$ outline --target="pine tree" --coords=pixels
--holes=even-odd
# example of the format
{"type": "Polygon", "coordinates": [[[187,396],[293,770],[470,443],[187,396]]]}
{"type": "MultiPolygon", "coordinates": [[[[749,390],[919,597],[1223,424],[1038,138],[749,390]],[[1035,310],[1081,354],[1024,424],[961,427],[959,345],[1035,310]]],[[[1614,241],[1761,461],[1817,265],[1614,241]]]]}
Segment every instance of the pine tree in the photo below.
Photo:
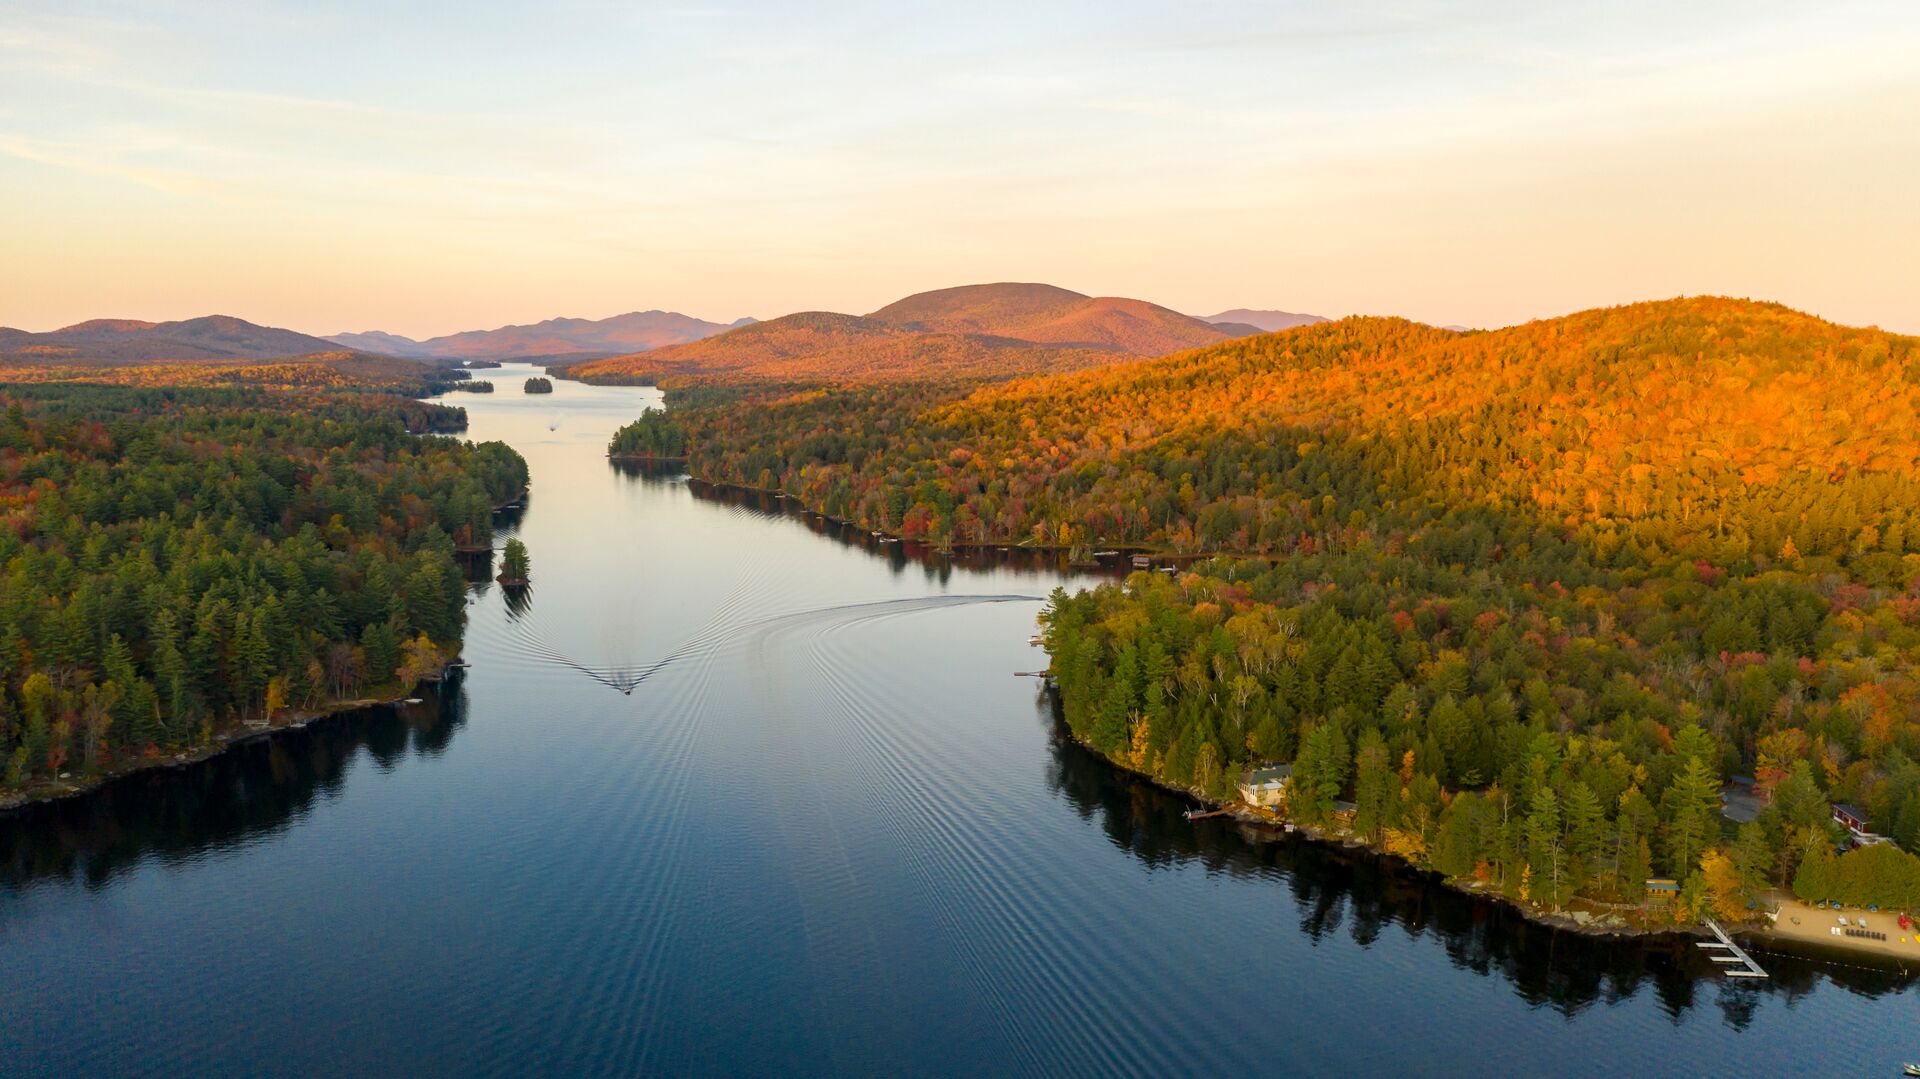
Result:
{"type": "Polygon", "coordinates": [[[1575,780],[1568,788],[1564,805],[1567,839],[1570,853],[1584,862],[1590,860],[1601,846],[1605,821],[1603,810],[1596,795],[1586,783],[1575,780]]]}
{"type": "Polygon", "coordinates": [[[1387,747],[1380,733],[1369,728],[1361,735],[1355,779],[1355,832],[1376,841],[1384,830],[1398,825],[1396,811],[1398,804],[1399,784],[1391,766],[1387,747]]]}
{"type": "Polygon", "coordinates": [[[1700,855],[1717,835],[1720,804],[1718,777],[1697,757],[1688,757],[1660,802],[1666,830],[1666,847],[1670,869],[1676,876],[1684,877],[1695,869],[1700,855]]]}
{"type": "Polygon", "coordinates": [[[1301,752],[1295,762],[1291,783],[1290,804],[1296,814],[1309,821],[1324,821],[1330,815],[1343,788],[1352,763],[1345,739],[1337,723],[1325,719],[1309,728],[1302,740],[1301,752]]]}
{"type": "Polygon", "coordinates": [[[1570,889],[1567,877],[1558,797],[1551,787],[1543,786],[1535,792],[1524,826],[1525,844],[1534,892],[1541,902],[1550,907],[1557,907],[1564,902],[1570,889]]]}

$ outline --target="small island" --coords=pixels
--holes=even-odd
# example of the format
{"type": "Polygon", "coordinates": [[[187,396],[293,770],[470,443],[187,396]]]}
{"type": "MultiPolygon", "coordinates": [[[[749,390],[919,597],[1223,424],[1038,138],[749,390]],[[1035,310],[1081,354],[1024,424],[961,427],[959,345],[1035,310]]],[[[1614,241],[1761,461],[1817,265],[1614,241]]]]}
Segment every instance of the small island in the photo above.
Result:
{"type": "Polygon", "coordinates": [[[538,376],[527,378],[524,385],[524,392],[528,394],[549,394],[553,392],[553,385],[549,378],[538,376]]]}
{"type": "Polygon", "coordinates": [[[491,381],[480,381],[465,381],[452,383],[449,388],[453,391],[459,392],[482,393],[492,393],[496,389],[491,381]]]}
{"type": "Polygon", "coordinates": [[[516,538],[506,541],[503,548],[502,571],[496,579],[502,585],[510,588],[527,586],[530,582],[530,562],[526,546],[523,542],[516,538]]]}

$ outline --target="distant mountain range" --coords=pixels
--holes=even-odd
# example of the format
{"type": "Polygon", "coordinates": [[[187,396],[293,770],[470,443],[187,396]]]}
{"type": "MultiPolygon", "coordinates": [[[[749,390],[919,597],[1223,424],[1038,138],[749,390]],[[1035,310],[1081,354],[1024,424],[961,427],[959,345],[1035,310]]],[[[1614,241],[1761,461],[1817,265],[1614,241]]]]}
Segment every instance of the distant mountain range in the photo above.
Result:
{"type": "Polygon", "coordinates": [[[1203,318],[1206,322],[1218,325],[1238,325],[1252,327],[1261,332],[1271,332],[1330,321],[1325,317],[1313,314],[1295,313],[1277,310],[1233,309],[1203,318]]]}
{"type": "Polygon", "coordinates": [[[336,352],[340,349],[424,361],[542,359],[568,361],[577,376],[619,380],[677,374],[748,374],[758,377],[1013,375],[1071,369],[1195,348],[1265,331],[1325,321],[1320,316],[1238,309],[1200,320],[1139,299],[1090,296],[1043,283],[999,283],[942,289],[910,296],[863,316],[806,311],[761,323],[749,318],[724,325],[665,310],[638,311],[598,320],[561,318],[418,340],[377,330],[317,337],[219,315],[169,322],[97,319],[42,334],[0,327],[0,363],[67,366],[258,361],[336,352]]]}
{"type": "Polygon", "coordinates": [[[619,315],[599,320],[556,318],[529,325],[510,325],[491,330],[467,331],[420,341],[380,331],[335,334],[326,339],[340,346],[398,356],[426,359],[503,359],[521,357],[603,356],[637,352],[700,340],[752,322],[750,318],[723,325],[672,312],[655,310],[619,315]]]}
{"type": "Polygon", "coordinates": [[[1258,330],[1222,327],[1140,300],[1086,295],[1042,283],[999,283],[956,287],[913,295],[863,316],[826,312],[803,312],[742,327],[695,342],[658,348],[648,352],[572,364],[566,373],[590,381],[648,381],[679,376],[737,376],[772,379],[974,377],[1009,376],[1075,369],[1213,344],[1258,330]]]}
{"type": "Polygon", "coordinates": [[[282,329],[266,327],[228,316],[214,315],[180,321],[156,323],[132,320],[97,319],[41,334],[0,327],[0,358],[12,363],[100,364],[107,365],[161,361],[198,362],[273,359],[339,350],[334,342],[282,329]]]}

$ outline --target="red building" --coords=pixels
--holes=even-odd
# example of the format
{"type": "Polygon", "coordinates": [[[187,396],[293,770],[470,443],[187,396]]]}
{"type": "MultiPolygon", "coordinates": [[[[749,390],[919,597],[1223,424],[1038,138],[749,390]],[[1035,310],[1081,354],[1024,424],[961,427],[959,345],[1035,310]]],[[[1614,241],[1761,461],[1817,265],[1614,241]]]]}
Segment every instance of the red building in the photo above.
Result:
{"type": "Polygon", "coordinates": [[[1832,811],[1832,818],[1853,832],[1864,833],[1868,831],[1868,823],[1865,813],[1858,809],[1846,804],[1834,804],[1832,811]]]}

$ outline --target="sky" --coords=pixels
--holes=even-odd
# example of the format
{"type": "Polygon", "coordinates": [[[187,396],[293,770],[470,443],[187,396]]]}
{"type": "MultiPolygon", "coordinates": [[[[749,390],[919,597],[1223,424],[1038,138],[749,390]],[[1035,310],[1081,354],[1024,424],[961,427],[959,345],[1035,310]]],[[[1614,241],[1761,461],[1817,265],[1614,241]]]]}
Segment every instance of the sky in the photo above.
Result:
{"type": "Polygon", "coordinates": [[[1136,296],[1199,315],[1234,307],[1402,315],[1438,324],[1494,326],[1634,300],[1711,292],[1779,301],[1844,323],[1920,333],[1920,6],[1899,2],[1293,2],[617,3],[580,0],[396,4],[203,0],[0,2],[0,324],[43,331],[95,316],[162,320],[220,313],[317,334],[378,329],[417,337],[504,324],[662,308],[720,321],[809,309],[866,312],[913,291],[992,280],[1043,281],[1094,294],[1136,296]]]}

